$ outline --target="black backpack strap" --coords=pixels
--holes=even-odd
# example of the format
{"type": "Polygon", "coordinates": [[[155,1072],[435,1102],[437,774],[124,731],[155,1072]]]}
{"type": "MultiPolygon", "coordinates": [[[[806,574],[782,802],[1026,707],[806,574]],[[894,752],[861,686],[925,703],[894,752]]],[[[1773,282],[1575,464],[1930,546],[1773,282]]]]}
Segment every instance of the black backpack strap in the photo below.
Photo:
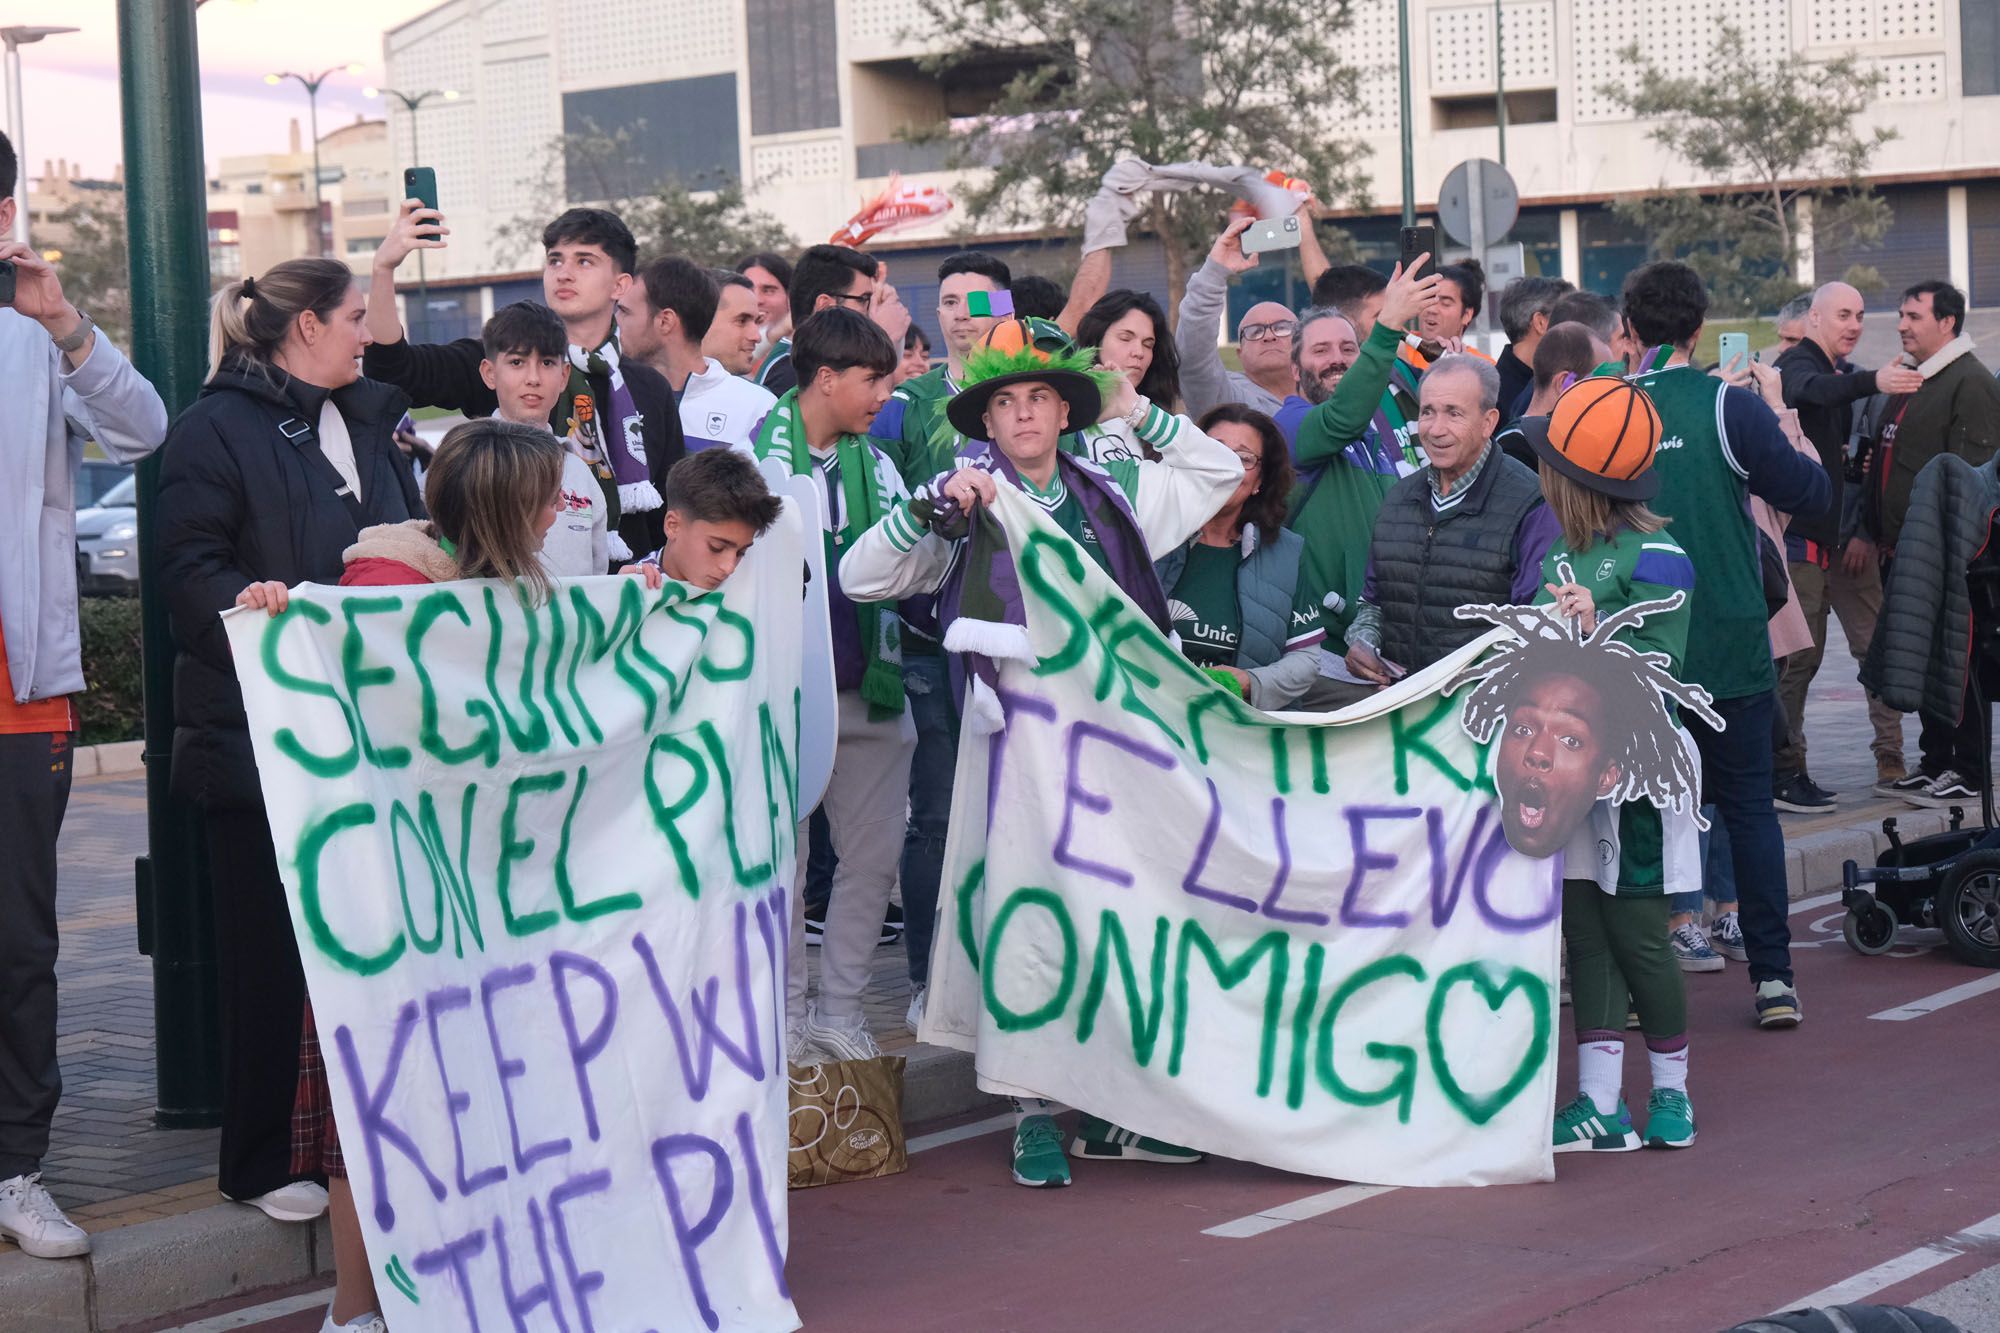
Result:
{"type": "Polygon", "coordinates": [[[279,433],[296,449],[310,471],[331,488],[337,498],[343,502],[358,530],[369,525],[369,518],[352,486],[324,454],[315,429],[302,418],[294,416],[279,423],[279,433]]]}

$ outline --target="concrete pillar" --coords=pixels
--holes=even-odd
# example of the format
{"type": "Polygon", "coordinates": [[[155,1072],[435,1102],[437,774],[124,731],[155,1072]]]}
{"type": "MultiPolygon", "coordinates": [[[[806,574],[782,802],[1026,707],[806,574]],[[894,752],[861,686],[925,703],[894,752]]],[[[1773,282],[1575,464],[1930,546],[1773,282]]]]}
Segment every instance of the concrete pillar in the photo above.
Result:
{"type": "Polygon", "coordinates": [[[1580,231],[1578,213],[1575,208],[1564,208],[1559,215],[1559,239],[1560,271],[1563,278],[1578,287],[1582,286],[1580,231]]]}
{"type": "Polygon", "coordinates": [[[1947,245],[1949,281],[1963,292],[1969,288],[1971,267],[1968,202],[1968,190],[1964,185],[1952,185],[1947,188],[1947,245]]]}

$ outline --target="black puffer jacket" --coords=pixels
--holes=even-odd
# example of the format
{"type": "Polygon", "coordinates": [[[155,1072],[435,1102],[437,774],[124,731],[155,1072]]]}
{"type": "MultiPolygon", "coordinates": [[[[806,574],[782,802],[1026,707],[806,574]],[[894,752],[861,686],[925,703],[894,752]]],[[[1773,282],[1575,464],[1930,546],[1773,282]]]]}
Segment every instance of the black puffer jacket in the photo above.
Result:
{"type": "Polygon", "coordinates": [[[1971,651],[1971,606],[1965,569],[1995,539],[1991,518],[2000,501],[2000,479],[1994,458],[1976,468],[1954,454],[1940,454],[1925,466],[1912,487],[1873,639],[1860,672],[1860,681],[1893,708],[1957,722],[1962,715],[1971,651]]]}
{"type": "Polygon", "coordinates": [[[174,791],[204,808],[254,808],[262,802],[241,697],[219,613],[231,607],[246,584],[258,581],[338,583],[343,569],[342,555],[363,527],[425,516],[409,463],[393,443],[392,432],[408,403],[403,392],[365,378],[331,393],[350,433],[366,519],[359,525],[331,484],[279,427],[301,421],[316,427],[327,391],[230,359],[173,425],[164,445],[156,514],[162,577],[176,646],[174,791]]]}

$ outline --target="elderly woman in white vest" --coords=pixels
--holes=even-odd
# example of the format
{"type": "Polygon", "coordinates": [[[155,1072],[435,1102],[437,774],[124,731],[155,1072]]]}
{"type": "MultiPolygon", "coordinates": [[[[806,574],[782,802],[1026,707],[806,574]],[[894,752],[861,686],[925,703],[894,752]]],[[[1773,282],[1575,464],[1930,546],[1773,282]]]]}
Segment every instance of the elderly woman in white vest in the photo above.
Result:
{"type": "Polygon", "coordinates": [[[1304,539],[1284,526],[1294,475],[1284,438],[1270,415],[1234,402],[1213,408],[1198,422],[1201,431],[1230,448],[1244,464],[1244,476],[1227,502],[1187,544],[1155,562],[1183,653],[1260,710],[1284,709],[1300,698],[1317,678],[1325,588],[1309,583],[1300,570],[1304,539]]]}

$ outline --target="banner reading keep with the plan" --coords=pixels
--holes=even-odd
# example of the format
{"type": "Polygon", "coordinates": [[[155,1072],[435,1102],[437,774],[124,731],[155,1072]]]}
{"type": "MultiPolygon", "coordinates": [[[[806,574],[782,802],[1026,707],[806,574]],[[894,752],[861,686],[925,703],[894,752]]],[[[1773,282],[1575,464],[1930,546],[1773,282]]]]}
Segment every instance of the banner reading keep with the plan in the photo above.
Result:
{"type": "Polygon", "coordinates": [[[997,664],[1004,729],[963,737],[924,1039],[975,1049],[982,1087],[1066,1102],[1144,1135],[1215,1154],[1338,1179],[1400,1185],[1482,1184],[1550,1179],[1561,857],[1533,859],[1513,850],[1501,825],[1485,749],[1468,739],[1442,683],[1485,648],[1485,639],[1384,694],[1368,718],[1334,724],[1259,714],[1199,673],[1071,540],[1006,485],[995,507],[1015,556],[1031,658],[997,664]]]}
{"type": "Polygon", "coordinates": [[[384,1310],[397,1331],[519,1328],[788,1330],[799,1326],[785,1282],[787,1105],[783,1007],[798,756],[802,543],[793,505],[721,590],[646,589],[636,577],[579,580],[532,607],[501,583],[294,591],[287,614],[233,613],[227,623],[329,1078],[345,1158],[384,1310]]]}

